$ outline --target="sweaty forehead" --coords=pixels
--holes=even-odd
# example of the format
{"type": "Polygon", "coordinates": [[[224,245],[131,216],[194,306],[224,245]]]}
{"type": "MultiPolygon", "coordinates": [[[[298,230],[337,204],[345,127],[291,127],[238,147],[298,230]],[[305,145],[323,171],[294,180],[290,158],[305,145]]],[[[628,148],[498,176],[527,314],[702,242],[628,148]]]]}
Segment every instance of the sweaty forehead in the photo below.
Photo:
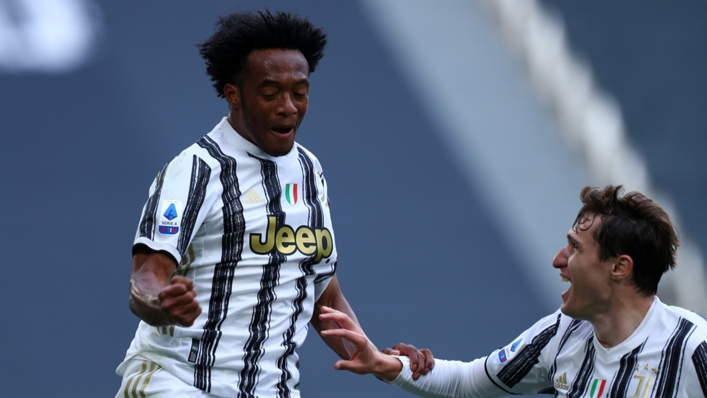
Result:
{"type": "Polygon", "coordinates": [[[259,49],[251,52],[248,57],[249,76],[257,80],[276,78],[274,77],[303,79],[308,77],[309,71],[308,64],[303,54],[297,50],[277,49],[259,49]]]}

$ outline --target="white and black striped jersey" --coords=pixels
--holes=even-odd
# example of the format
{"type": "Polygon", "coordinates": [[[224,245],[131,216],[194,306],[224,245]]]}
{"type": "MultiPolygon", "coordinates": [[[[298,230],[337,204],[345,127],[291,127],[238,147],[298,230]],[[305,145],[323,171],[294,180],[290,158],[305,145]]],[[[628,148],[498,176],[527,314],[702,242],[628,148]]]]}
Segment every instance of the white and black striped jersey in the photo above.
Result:
{"type": "Polygon", "coordinates": [[[407,359],[402,357],[403,371],[392,383],[420,396],[441,397],[495,397],[522,394],[552,394],[556,397],[582,398],[682,398],[707,397],[707,319],[697,314],[678,307],[666,306],[656,297],[645,318],[631,336],[619,345],[606,349],[595,339],[593,326],[589,322],[572,319],[559,311],[539,321],[508,345],[493,352],[488,356],[468,363],[456,361],[436,361],[433,371],[416,382],[412,381],[407,359]]]}
{"type": "Polygon", "coordinates": [[[296,143],[289,155],[271,157],[237,134],[225,118],[211,132],[176,157],[160,171],[149,190],[149,196],[140,220],[134,244],[143,244],[154,250],[169,252],[179,264],[175,273],[194,280],[202,313],[191,327],[153,327],[141,321],[125,360],[137,355],[149,359],[187,383],[218,396],[239,397],[299,397],[298,357],[295,351],[304,341],[314,305],[335,272],[337,256],[329,210],[326,185],[320,163],[309,151],[296,143]]]}

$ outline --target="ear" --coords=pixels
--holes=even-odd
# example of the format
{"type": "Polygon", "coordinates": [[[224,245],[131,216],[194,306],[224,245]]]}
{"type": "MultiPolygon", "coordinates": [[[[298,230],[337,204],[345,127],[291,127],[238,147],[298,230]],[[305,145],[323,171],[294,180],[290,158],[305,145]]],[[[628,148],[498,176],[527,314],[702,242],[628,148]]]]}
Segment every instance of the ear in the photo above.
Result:
{"type": "Polygon", "coordinates": [[[629,280],[632,272],[634,263],[631,257],[627,255],[619,255],[615,260],[612,266],[612,275],[613,279],[618,280],[629,280]]]}
{"type": "Polygon", "coordinates": [[[241,105],[241,95],[239,87],[231,83],[227,83],[223,88],[225,98],[229,104],[231,109],[240,109],[241,105]]]}

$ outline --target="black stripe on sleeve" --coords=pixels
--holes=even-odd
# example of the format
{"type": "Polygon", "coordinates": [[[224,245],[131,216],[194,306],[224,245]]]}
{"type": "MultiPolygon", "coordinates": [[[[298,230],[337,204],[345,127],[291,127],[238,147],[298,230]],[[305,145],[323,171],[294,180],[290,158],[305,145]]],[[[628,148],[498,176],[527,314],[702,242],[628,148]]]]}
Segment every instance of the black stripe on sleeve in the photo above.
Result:
{"type": "Polygon", "coordinates": [[[181,224],[181,230],[177,248],[178,252],[183,255],[191,239],[198,215],[205,198],[208,183],[210,176],[211,169],[205,161],[195,155],[194,154],[193,159],[190,184],[187,203],[185,207],[181,224]]]}
{"type": "Polygon", "coordinates": [[[531,343],[524,347],[497,375],[500,381],[511,388],[523,379],[539,361],[538,359],[542,350],[556,334],[560,325],[561,314],[559,314],[555,324],[547,328],[534,337],[531,343]]]}
{"type": "Polygon", "coordinates": [[[660,397],[674,397],[678,389],[681,375],[685,346],[689,337],[694,330],[694,324],[685,318],[681,318],[663,350],[662,355],[658,379],[656,383],[653,396],[660,397]]]}
{"type": "MultiPolygon", "coordinates": [[[[254,309],[249,328],[249,336],[244,347],[244,366],[240,373],[239,391],[246,397],[253,397],[257,382],[261,369],[258,363],[264,354],[263,345],[268,336],[268,332],[272,309],[272,303],[276,300],[275,289],[279,282],[281,264],[287,259],[284,255],[278,252],[275,245],[269,255],[268,264],[264,265],[260,283],[260,288],[257,294],[257,303],[254,309]]],[[[249,154],[253,158],[257,159],[261,165],[262,184],[267,201],[266,205],[268,216],[274,216],[276,220],[276,232],[285,224],[285,214],[281,207],[281,199],[282,191],[277,171],[277,165],[272,161],[261,159],[249,154]]]]}
{"type": "Polygon", "coordinates": [[[146,204],[142,220],[141,219],[139,230],[139,236],[154,240],[154,229],[156,224],[158,204],[159,202],[166,172],[169,164],[165,164],[156,177],[155,190],[149,198],[146,204]]]}
{"type": "Polygon", "coordinates": [[[240,200],[241,193],[239,187],[236,171],[236,160],[232,157],[225,155],[217,144],[207,136],[198,141],[198,145],[207,150],[210,155],[219,162],[221,168],[220,179],[223,189],[222,199],[223,205],[223,232],[221,261],[215,265],[207,320],[205,324],[198,356],[195,365],[195,375],[194,386],[210,393],[211,387],[211,369],[215,362],[217,348],[222,333],[220,329],[228,313],[228,308],[235,268],[241,259],[243,247],[243,238],[245,227],[242,204],[240,200]]]}
{"type": "Polygon", "coordinates": [[[692,356],[692,361],[695,367],[698,379],[704,396],[707,397],[707,342],[702,341],[698,346],[692,356]]]}

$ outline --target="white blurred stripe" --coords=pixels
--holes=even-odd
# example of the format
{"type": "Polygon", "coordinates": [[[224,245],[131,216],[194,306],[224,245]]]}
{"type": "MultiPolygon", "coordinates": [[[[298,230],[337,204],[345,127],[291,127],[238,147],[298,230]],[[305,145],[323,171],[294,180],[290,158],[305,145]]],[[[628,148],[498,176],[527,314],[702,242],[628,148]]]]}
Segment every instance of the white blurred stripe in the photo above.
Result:
{"type": "MultiPolygon", "coordinates": [[[[482,195],[491,213],[514,243],[516,256],[525,259],[526,275],[551,310],[557,307],[562,286],[550,265],[553,255],[566,242],[564,237],[581,204],[577,197],[583,185],[623,184],[629,190],[639,190],[661,203],[675,220],[676,214],[668,199],[651,189],[647,168],[640,155],[627,141],[620,109],[610,96],[596,88],[588,66],[571,55],[560,19],[542,9],[535,0],[444,0],[361,0],[399,67],[427,111],[427,117],[434,123],[462,171],[482,195]],[[525,73],[519,73],[518,64],[525,66],[525,73]]],[[[704,265],[699,250],[683,234],[678,267],[663,278],[660,294],[664,301],[707,314],[704,265]]]]}
{"type": "MultiPolygon", "coordinates": [[[[630,143],[627,136],[620,107],[614,98],[595,85],[590,66],[580,61],[572,52],[568,44],[561,19],[541,6],[537,0],[479,0],[493,16],[509,48],[525,67],[527,74],[540,98],[553,110],[560,134],[569,148],[581,157],[594,185],[621,184],[629,191],[639,191],[654,199],[664,207],[680,231],[679,220],[671,199],[662,192],[657,192],[651,184],[647,165],[640,154],[630,143]]],[[[687,235],[681,234],[682,245],[678,253],[678,265],[674,272],[666,273],[660,285],[659,293],[663,301],[707,314],[707,280],[704,261],[699,249],[687,235]]]]}
{"type": "MultiPolygon", "coordinates": [[[[471,184],[480,193],[489,212],[514,246],[509,248],[527,266],[525,274],[516,277],[525,278],[545,303],[546,311],[555,310],[560,303],[560,292],[566,288],[550,264],[557,251],[566,244],[565,236],[580,206],[579,191],[587,183],[579,168],[557,139],[552,120],[547,118],[523,76],[503,48],[493,24],[477,3],[466,0],[427,1],[423,0],[361,0],[387,44],[390,52],[426,110],[428,119],[435,123],[452,156],[471,184]]],[[[470,264],[477,267],[503,267],[505,264],[470,264]]],[[[459,236],[460,241],[469,237],[459,236]]]]}

